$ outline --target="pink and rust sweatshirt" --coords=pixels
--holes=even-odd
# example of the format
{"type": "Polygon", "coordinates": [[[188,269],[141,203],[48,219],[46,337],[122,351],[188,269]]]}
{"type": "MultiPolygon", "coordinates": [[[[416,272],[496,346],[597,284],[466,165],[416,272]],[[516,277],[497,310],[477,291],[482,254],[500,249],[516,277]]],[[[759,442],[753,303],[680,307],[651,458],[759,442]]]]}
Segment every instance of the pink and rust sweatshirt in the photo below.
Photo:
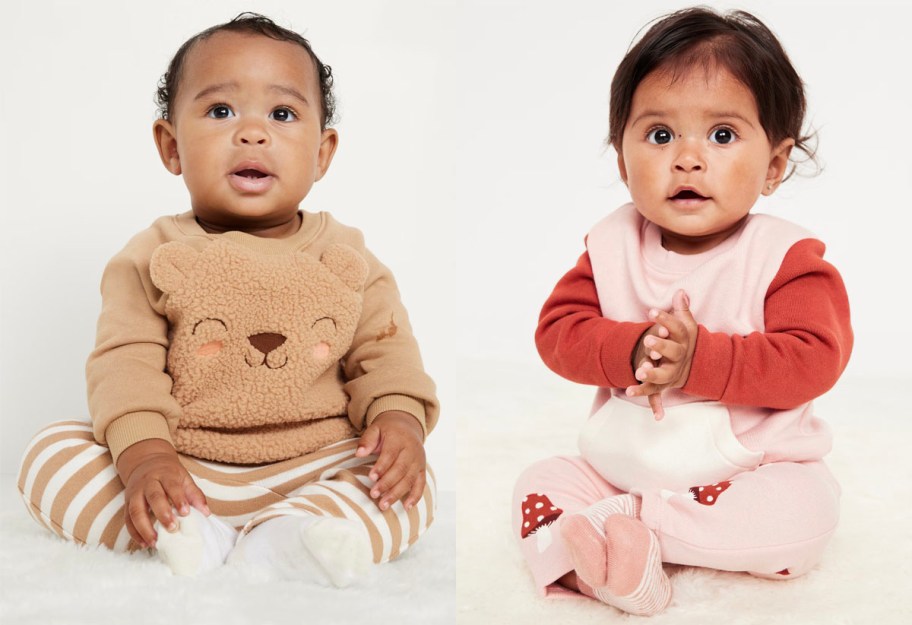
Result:
{"type": "MultiPolygon", "coordinates": [[[[690,297],[690,309],[699,326],[691,370],[684,388],[663,392],[663,404],[673,412],[682,405],[682,424],[693,423],[692,410],[704,410],[718,431],[708,446],[720,448],[733,473],[771,462],[819,460],[831,449],[829,427],[814,415],[812,401],[833,386],[847,364],[853,341],[847,294],[837,270],[823,259],[825,245],[795,224],[767,215],[749,215],[739,230],[712,250],[696,255],[681,255],[662,248],[660,228],[643,218],[630,203],[599,222],[586,237],[587,251],[560,281],[543,307],[535,337],[539,353],[550,369],[571,380],[600,387],[593,408],[593,417],[609,405],[643,411],[636,440],[623,432],[614,444],[625,445],[623,463],[630,461],[629,454],[654,453],[654,468],[669,462],[669,457],[689,452],[673,447],[645,449],[662,436],[661,428],[674,428],[674,418],[667,425],[648,416],[645,398],[627,398],[623,389],[638,383],[633,374],[632,354],[643,333],[654,324],[646,318],[650,308],[670,310],[673,293],[683,288],[690,297]]],[[[583,433],[580,450],[599,456],[603,450],[583,433]]],[[[613,419],[618,423],[635,418],[620,411],[613,419]]],[[[668,431],[668,437],[680,439],[693,433],[668,431]]],[[[602,432],[601,437],[615,438],[619,433],[602,432]]],[[[620,484],[632,487],[661,485],[638,484],[620,484]]]]}
{"type": "Polygon", "coordinates": [[[210,460],[239,464],[273,462],[305,454],[337,441],[356,436],[382,412],[397,409],[414,415],[426,434],[435,426],[439,411],[434,384],[426,373],[392,274],[366,249],[361,232],[336,222],[328,213],[302,213],[302,226],[292,237],[271,240],[236,231],[219,234],[207,234],[189,213],[161,218],[133,238],[107,265],[101,282],[102,310],[98,323],[96,347],[87,361],[88,400],[96,439],[110,448],[115,461],[123,450],[137,442],[155,437],[171,442],[179,452],[210,460]]]}

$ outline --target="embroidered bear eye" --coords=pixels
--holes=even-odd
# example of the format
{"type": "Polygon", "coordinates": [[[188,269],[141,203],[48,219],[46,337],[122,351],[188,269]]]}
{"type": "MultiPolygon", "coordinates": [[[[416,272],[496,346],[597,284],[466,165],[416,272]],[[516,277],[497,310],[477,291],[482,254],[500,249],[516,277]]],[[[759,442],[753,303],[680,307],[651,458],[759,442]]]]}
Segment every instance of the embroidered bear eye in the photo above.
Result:
{"type": "Polygon", "coordinates": [[[330,317],[320,317],[312,323],[312,329],[319,331],[330,331],[334,332],[337,328],[335,321],[330,317]]]}
{"type": "Polygon", "coordinates": [[[221,352],[225,344],[224,340],[227,334],[227,326],[222,320],[214,318],[206,318],[195,323],[191,334],[194,336],[195,352],[197,356],[215,356],[221,352]]]}
{"type": "Polygon", "coordinates": [[[199,321],[194,324],[192,335],[207,333],[208,334],[213,333],[226,332],[228,329],[224,321],[216,318],[206,318],[199,321]]]}

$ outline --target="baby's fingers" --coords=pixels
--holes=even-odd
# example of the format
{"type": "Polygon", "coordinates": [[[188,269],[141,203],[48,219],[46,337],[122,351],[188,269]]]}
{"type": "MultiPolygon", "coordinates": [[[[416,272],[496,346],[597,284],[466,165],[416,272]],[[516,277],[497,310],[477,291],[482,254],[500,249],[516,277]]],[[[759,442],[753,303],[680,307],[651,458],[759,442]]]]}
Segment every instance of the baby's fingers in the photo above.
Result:
{"type": "Polygon", "coordinates": [[[166,487],[166,491],[172,502],[182,516],[189,514],[189,509],[185,506],[188,504],[208,517],[211,513],[208,504],[206,496],[196,483],[193,478],[188,472],[184,471],[182,477],[176,482],[174,482],[173,490],[166,487]]]}
{"type": "Polygon", "coordinates": [[[383,496],[378,505],[384,511],[411,492],[413,482],[406,478],[398,480],[383,496]]]}
{"type": "MultiPolygon", "coordinates": [[[[174,509],[181,516],[186,516],[189,512],[190,504],[188,500],[185,484],[183,480],[179,479],[163,479],[162,484],[166,495],[172,505],[172,519],[174,509]]],[[[162,520],[163,525],[167,525],[166,521],[162,520]]]]}
{"type": "Polygon", "coordinates": [[[664,409],[661,397],[661,393],[657,392],[648,396],[648,401],[654,415],[656,421],[661,420],[664,416],[664,409]]]}
{"type": "Polygon", "coordinates": [[[671,340],[659,338],[655,336],[647,336],[643,341],[644,346],[647,348],[649,356],[654,360],[659,360],[662,358],[675,362],[680,361],[686,354],[686,347],[678,342],[671,340]]]}
{"type": "Polygon", "coordinates": [[[356,457],[363,457],[375,453],[380,453],[382,439],[380,429],[375,425],[370,425],[363,433],[359,441],[358,447],[356,451],[356,457]]]}
{"type": "Polygon", "coordinates": [[[135,493],[127,504],[126,513],[138,537],[138,542],[146,546],[151,546],[155,543],[157,536],[155,532],[149,515],[146,501],[142,493],[135,493]]]}
{"type": "Polygon", "coordinates": [[[408,494],[403,503],[406,510],[411,509],[414,505],[418,503],[423,495],[426,483],[426,474],[425,470],[421,470],[418,474],[408,494]]]}
{"type": "MultiPolygon", "coordinates": [[[[648,361],[640,365],[640,368],[633,372],[633,376],[643,384],[639,385],[650,384],[659,388],[663,388],[673,380],[677,368],[673,363],[657,365],[648,361]]],[[[649,396],[653,393],[642,393],[649,396]]]]}
{"type": "MultiPolygon", "coordinates": [[[[380,499],[379,504],[388,503],[390,492],[402,479],[406,474],[406,465],[404,462],[396,461],[386,470],[380,474],[381,476],[371,489],[371,498],[380,499]]],[[[381,509],[384,509],[381,504],[381,509]]]]}
{"type": "MultiPolygon", "coordinates": [[[[636,379],[643,383],[650,383],[659,387],[664,388],[674,382],[678,373],[679,366],[673,363],[663,364],[657,366],[647,362],[640,366],[635,373],[636,379]]],[[[652,393],[645,393],[648,395],[652,393]]]]}
{"type": "Polygon", "coordinates": [[[128,508],[124,510],[124,519],[126,528],[133,542],[142,548],[146,548],[148,545],[147,543],[137,530],[131,518],[131,515],[128,508]]]}
{"type": "Polygon", "coordinates": [[[160,483],[156,481],[148,485],[145,491],[145,498],[152,510],[153,515],[161,524],[166,529],[170,532],[176,531],[178,526],[173,513],[171,503],[163,488],[160,483]]]}
{"type": "Polygon", "coordinates": [[[688,339],[688,333],[685,324],[671,313],[655,309],[649,310],[649,318],[662,328],[666,329],[668,333],[667,339],[683,343],[688,339]]]}
{"type": "Polygon", "coordinates": [[[659,393],[663,390],[663,386],[647,382],[630,386],[625,389],[625,394],[629,397],[647,397],[659,393]]]}
{"type": "Polygon", "coordinates": [[[207,502],[206,496],[194,481],[189,476],[186,480],[184,492],[191,506],[192,506],[207,516],[211,515],[207,502]]]}
{"type": "Polygon", "coordinates": [[[650,360],[645,360],[640,363],[638,367],[634,372],[634,376],[638,381],[643,382],[647,380],[647,376],[649,371],[655,368],[655,364],[650,360]]]}
{"type": "Polygon", "coordinates": [[[368,476],[374,481],[378,481],[390,470],[397,458],[400,450],[391,445],[387,445],[381,451],[368,476]]]}

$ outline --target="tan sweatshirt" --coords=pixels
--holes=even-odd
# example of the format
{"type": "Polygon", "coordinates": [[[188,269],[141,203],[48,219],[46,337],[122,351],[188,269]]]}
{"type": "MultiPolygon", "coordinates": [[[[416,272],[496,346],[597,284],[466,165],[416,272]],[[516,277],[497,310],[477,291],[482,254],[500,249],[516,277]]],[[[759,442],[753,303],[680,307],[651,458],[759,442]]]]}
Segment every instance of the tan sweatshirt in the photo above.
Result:
{"type": "Polygon", "coordinates": [[[366,249],[360,231],[338,223],[328,213],[303,213],[300,231],[284,239],[262,238],[240,232],[206,234],[190,213],[158,219],[150,228],[139,233],[109,263],[102,278],[102,310],[98,323],[96,347],[87,363],[88,398],[96,440],[109,446],[115,461],[123,450],[142,439],[159,438],[171,442],[179,452],[230,464],[272,462],[304,454],[359,433],[383,410],[402,410],[416,416],[426,434],[434,427],[439,413],[434,383],[424,371],[416,342],[391,272],[366,249]]]}

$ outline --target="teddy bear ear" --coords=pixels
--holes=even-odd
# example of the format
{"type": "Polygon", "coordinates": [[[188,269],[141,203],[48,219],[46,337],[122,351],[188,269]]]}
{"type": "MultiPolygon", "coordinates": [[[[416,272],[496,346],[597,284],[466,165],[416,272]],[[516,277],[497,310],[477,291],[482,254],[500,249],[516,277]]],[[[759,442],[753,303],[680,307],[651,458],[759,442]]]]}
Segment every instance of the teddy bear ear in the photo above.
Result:
{"type": "Polygon", "coordinates": [[[150,263],[150,270],[151,278],[156,287],[165,293],[173,293],[180,287],[192,270],[199,255],[197,251],[187,245],[177,242],[169,242],[158,247],[153,254],[150,263]]]}
{"type": "Polygon", "coordinates": [[[347,286],[353,290],[358,291],[363,287],[368,275],[369,268],[365,259],[349,246],[342,244],[332,244],[321,255],[320,261],[347,286]]]}

